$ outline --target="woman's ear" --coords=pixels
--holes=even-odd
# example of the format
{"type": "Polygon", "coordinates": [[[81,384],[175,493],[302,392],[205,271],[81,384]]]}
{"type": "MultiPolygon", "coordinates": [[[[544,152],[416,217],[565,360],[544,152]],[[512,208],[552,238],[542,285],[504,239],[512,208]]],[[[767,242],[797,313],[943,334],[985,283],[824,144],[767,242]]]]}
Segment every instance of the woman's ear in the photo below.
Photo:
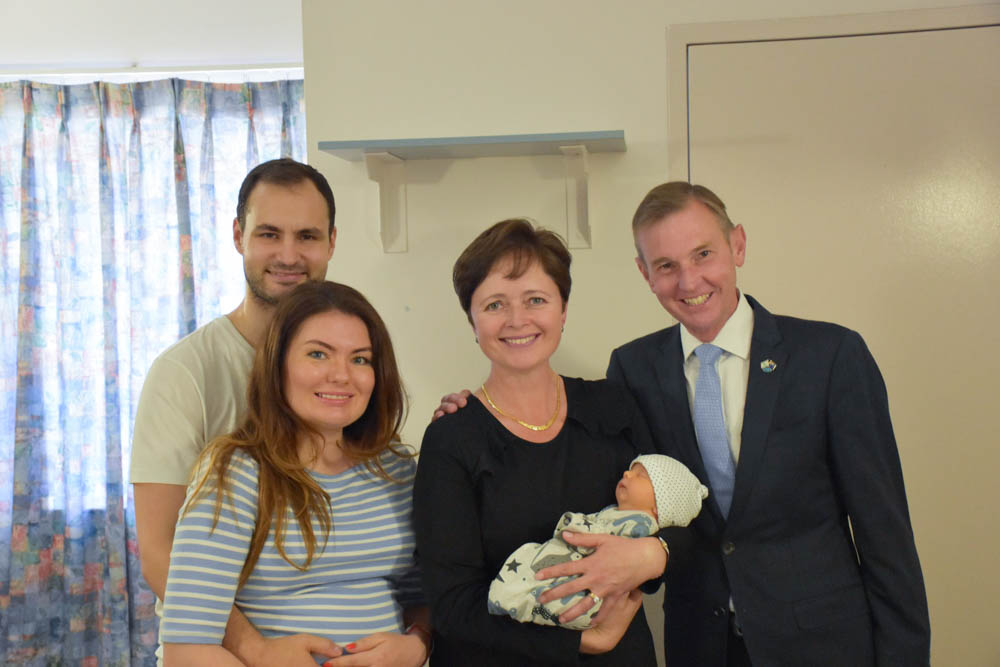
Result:
{"type": "Polygon", "coordinates": [[[471,313],[466,313],[472,330],[474,335],[474,340],[478,346],[479,341],[478,334],[475,324],[471,316],[471,313]]]}

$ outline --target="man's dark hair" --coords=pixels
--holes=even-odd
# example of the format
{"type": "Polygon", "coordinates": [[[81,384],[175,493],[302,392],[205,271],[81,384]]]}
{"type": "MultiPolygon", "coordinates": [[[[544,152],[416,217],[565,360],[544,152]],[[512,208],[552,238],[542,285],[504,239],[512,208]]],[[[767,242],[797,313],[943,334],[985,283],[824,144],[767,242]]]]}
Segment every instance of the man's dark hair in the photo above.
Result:
{"type": "Polygon", "coordinates": [[[329,217],[328,233],[333,234],[335,217],[335,205],[333,193],[327,180],[320,172],[310,165],[298,162],[290,158],[279,158],[259,164],[248,173],[241,186],[238,197],[236,217],[241,230],[245,229],[248,202],[253,189],[261,182],[290,187],[309,180],[323,197],[327,204],[329,217]]]}

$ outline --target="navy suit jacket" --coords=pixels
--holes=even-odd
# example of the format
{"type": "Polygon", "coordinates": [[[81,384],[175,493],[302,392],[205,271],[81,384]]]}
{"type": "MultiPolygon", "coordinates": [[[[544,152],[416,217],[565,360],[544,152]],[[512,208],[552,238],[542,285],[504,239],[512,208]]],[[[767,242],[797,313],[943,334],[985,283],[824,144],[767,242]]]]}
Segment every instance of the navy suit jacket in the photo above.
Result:
{"type": "MultiPolygon", "coordinates": [[[[910,523],[901,468],[890,419],[885,385],[873,358],[858,333],[836,325],[773,315],[748,296],[755,315],[741,446],[730,513],[726,521],[711,500],[689,527],[667,529],[663,534],[671,548],[664,599],[666,656],[669,667],[711,667],[725,665],[730,595],[754,666],[779,665],[929,665],[930,628],[924,585],[910,523]],[[764,361],[774,362],[772,372],[764,372],[764,361]]],[[[642,409],[659,451],[681,460],[708,486],[693,427],[684,372],[679,324],[625,344],[612,353],[607,378],[627,387],[642,409]]]]}

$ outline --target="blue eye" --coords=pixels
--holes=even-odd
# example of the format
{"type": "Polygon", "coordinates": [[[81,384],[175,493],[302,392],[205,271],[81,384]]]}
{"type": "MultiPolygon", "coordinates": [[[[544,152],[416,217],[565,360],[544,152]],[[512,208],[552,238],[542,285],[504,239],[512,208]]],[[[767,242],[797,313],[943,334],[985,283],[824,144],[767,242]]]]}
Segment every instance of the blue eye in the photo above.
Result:
{"type": "Polygon", "coordinates": [[[326,357],[325,353],[321,350],[312,350],[307,353],[307,356],[313,359],[323,359],[326,357]]]}
{"type": "Polygon", "coordinates": [[[486,305],[485,308],[486,311],[493,311],[497,310],[501,307],[501,303],[497,300],[486,305]]]}
{"type": "Polygon", "coordinates": [[[359,365],[371,365],[372,360],[366,357],[362,356],[357,356],[352,359],[352,363],[359,365]]]}
{"type": "Polygon", "coordinates": [[[537,296],[529,298],[529,304],[534,305],[543,305],[548,302],[542,297],[537,296]]]}

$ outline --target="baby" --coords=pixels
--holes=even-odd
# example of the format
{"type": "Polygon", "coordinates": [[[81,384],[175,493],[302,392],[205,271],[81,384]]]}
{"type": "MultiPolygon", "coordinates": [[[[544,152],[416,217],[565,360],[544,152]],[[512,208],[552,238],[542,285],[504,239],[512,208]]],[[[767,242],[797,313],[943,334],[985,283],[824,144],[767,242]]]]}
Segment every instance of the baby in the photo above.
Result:
{"type": "Polygon", "coordinates": [[[559,624],[558,617],[588,594],[585,590],[571,596],[541,604],[536,600],[542,593],[574,578],[566,577],[537,581],[534,573],[547,567],[584,557],[592,552],[591,548],[571,546],[561,538],[564,531],[608,534],[635,538],[654,535],[661,528],[672,526],[686,526],[699,512],[709,491],[681,462],[664,455],[641,455],[634,460],[617,485],[615,492],[617,503],[593,514],[566,512],[559,520],[552,538],[543,543],[526,543],[512,553],[491,584],[488,599],[489,613],[497,615],[508,615],[519,621],[583,630],[587,628],[600,609],[601,602],[597,602],[588,612],[565,624],[559,624]]]}

